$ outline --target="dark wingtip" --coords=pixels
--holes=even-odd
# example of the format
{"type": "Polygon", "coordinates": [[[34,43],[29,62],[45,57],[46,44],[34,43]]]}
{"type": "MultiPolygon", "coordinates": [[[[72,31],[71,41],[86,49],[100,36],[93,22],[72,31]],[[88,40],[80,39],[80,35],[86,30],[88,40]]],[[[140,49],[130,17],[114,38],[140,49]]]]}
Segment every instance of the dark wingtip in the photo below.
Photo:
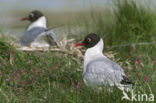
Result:
{"type": "Polygon", "coordinates": [[[126,76],[122,76],[123,78],[124,79],[119,82],[122,84],[130,84],[134,85],[133,81],[129,78],[126,76]]]}

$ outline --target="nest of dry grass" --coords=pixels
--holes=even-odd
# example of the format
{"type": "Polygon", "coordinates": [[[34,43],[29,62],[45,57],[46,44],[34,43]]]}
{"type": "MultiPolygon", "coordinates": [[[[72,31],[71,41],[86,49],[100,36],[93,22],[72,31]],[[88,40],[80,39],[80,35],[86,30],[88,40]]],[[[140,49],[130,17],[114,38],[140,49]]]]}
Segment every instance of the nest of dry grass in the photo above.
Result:
{"type": "MultiPolygon", "coordinates": [[[[36,48],[21,46],[16,42],[17,43],[13,42],[12,41],[12,45],[14,45],[14,46],[17,50],[29,52],[33,52],[37,51],[44,52],[48,51],[51,52],[56,52],[65,53],[69,55],[71,55],[75,57],[83,59],[83,55],[85,51],[85,49],[81,47],[74,47],[74,43],[77,41],[75,39],[71,39],[63,38],[64,39],[60,40],[57,46],[52,46],[48,48],[46,47],[43,48],[35,47],[36,48]]],[[[115,56],[114,58],[115,53],[111,52],[107,52],[105,53],[104,54],[104,55],[113,60],[115,60],[115,56]]]]}

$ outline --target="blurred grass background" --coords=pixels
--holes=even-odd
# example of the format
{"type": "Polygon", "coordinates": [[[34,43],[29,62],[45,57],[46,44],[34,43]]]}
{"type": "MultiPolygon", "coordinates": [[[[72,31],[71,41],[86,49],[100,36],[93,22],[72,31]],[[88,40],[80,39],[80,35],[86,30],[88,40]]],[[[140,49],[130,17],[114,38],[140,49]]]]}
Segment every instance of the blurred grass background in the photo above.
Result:
{"type": "MultiPolygon", "coordinates": [[[[156,15],[154,11],[146,6],[141,4],[137,4],[133,1],[125,0],[119,0],[112,2],[115,6],[110,9],[98,10],[94,7],[89,11],[85,12],[74,13],[66,15],[68,13],[56,15],[48,12],[44,12],[48,17],[48,24],[52,26],[56,24],[65,24],[65,27],[67,27],[67,32],[68,38],[76,38],[78,42],[83,39],[83,38],[87,33],[94,32],[98,34],[103,38],[105,43],[105,47],[104,52],[110,52],[116,53],[114,62],[115,61],[121,65],[128,76],[132,78],[134,82],[138,84],[142,84],[142,86],[134,86],[133,88],[135,92],[145,93],[150,94],[152,93],[156,96],[156,53],[156,44],[153,42],[156,42],[156,37],[155,33],[156,27],[156,15]],[[146,43],[150,43],[152,44],[135,45],[135,43],[141,43],[140,42],[146,43]],[[125,46],[121,46],[125,44],[129,44],[125,46]],[[73,34],[73,30],[76,31],[73,34]]],[[[51,52],[24,52],[16,50],[10,43],[8,39],[5,40],[3,36],[0,39],[0,103],[19,103],[23,102],[28,103],[132,103],[126,100],[121,101],[122,94],[119,90],[115,89],[113,93],[109,92],[106,90],[99,92],[90,88],[86,87],[82,80],[83,62],[80,58],[77,58],[67,54],[51,52]]],[[[24,28],[29,23],[19,24],[17,22],[17,25],[12,27],[18,28],[22,26],[22,24],[24,28]]],[[[19,13],[18,17],[25,16],[25,13],[19,13]]],[[[144,100],[143,103],[147,103],[144,100]]]]}
{"type": "Polygon", "coordinates": [[[118,1],[114,1],[115,7],[114,6],[112,13],[111,11],[107,12],[103,11],[98,12],[94,11],[94,7],[93,9],[88,16],[89,17],[84,17],[80,23],[83,23],[84,27],[84,31],[86,31],[85,35],[86,34],[90,32],[95,32],[99,34],[103,37],[106,44],[109,45],[114,45],[127,43],[146,42],[156,41],[156,37],[155,33],[156,27],[156,14],[150,8],[146,8],[141,4],[136,4],[136,2],[135,1],[121,0],[116,0],[118,1]]]}

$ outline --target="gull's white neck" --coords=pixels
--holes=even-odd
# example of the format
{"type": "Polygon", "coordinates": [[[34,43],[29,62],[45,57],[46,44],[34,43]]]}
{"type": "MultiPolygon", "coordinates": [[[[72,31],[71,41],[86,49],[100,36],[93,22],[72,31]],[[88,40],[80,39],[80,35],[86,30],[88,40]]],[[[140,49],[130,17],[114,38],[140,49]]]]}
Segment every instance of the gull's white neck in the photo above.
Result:
{"type": "Polygon", "coordinates": [[[99,58],[104,58],[102,57],[106,58],[103,54],[103,48],[104,44],[102,38],[94,47],[90,48],[87,49],[84,56],[84,69],[85,69],[88,63],[99,58]]]}
{"type": "Polygon", "coordinates": [[[40,27],[47,28],[46,23],[46,18],[47,17],[43,16],[41,17],[37,20],[31,24],[30,25],[27,30],[28,31],[33,28],[36,27],[40,27]]]}

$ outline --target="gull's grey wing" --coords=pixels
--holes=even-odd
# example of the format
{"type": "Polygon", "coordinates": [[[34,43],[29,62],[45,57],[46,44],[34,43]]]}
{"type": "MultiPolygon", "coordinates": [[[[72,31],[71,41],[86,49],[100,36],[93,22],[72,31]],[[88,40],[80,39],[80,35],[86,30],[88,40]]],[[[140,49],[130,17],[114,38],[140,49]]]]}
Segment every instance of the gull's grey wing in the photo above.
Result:
{"type": "Polygon", "coordinates": [[[123,74],[125,77],[125,74],[122,68],[116,63],[108,59],[104,58],[100,59],[92,61],[87,65],[86,70],[83,74],[83,76],[88,85],[106,85],[108,83],[110,86],[119,85],[123,78],[123,74]]]}
{"type": "Polygon", "coordinates": [[[57,44],[58,44],[58,40],[56,34],[52,31],[54,30],[49,30],[45,32],[47,33],[46,34],[49,39],[49,42],[53,41],[57,44]]]}
{"type": "Polygon", "coordinates": [[[36,27],[34,28],[33,28],[28,31],[26,31],[26,32],[19,42],[21,45],[27,46],[31,44],[38,36],[47,30],[48,29],[40,27],[36,27]]]}

